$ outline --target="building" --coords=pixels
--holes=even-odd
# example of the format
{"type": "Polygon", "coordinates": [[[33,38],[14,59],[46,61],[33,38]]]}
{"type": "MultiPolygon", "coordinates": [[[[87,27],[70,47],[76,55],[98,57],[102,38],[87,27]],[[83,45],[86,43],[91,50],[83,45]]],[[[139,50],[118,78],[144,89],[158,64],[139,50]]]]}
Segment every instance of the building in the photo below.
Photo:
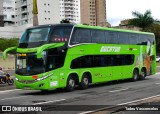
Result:
{"type": "Polygon", "coordinates": [[[131,25],[129,25],[129,21],[132,19],[124,19],[126,20],[122,20],[119,25],[120,26],[114,27],[117,28],[129,30],[131,30],[140,31],[141,29],[141,28],[131,25]]]}
{"type": "MultiPolygon", "coordinates": [[[[32,14],[33,8],[33,0],[4,0],[3,3],[3,8],[4,20],[5,26],[19,26],[27,24],[33,24],[33,12],[32,14]]],[[[60,19],[59,12],[59,0],[54,0],[54,3],[53,0],[37,0],[38,14],[38,20],[40,25],[44,24],[57,23],[58,23],[60,19]]]]}
{"type": "MultiPolygon", "coordinates": [[[[104,26],[106,25],[106,0],[54,0],[54,3],[53,0],[37,0],[38,14],[38,20],[40,25],[45,24],[51,24],[58,23],[63,19],[68,19],[70,22],[75,23],[83,23],[91,25],[95,25],[104,26]]],[[[26,24],[33,24],[33,12],[32,14],[33,8],[33,0],[3,0],[3,8],[4,20],[5,26],[20,26],[26,24]]]]}
{"type": "MultiPolygon", "coordinates": [[[[66,19],[70,21],[71,23],[75,23],[79,24],[79,23],[97,26],[107,26],[106,17],[106,0],[37,0],[38,16],[38,21],[39,25],[60,23],[61,19],[66,19]]],[[[28,27],[33,26],[33,0],[3,0],[3,8],[4,22],[4,26],[7,27],[11,27],[4,30],[12,30],[14,31],[10,31],[14,33],[16,32],[16,35],[14,34],[15,37],[18,33],[20,37],[20,34],[28,27]],[[16,29],[14,28],[17,27],[16,29]],[[16,31],[19,30],[21,31],[16,31]]],[[[0,31],[3,30],[3,28],[0,28],[0,31]]],[[[0,37],[1,35],[3,33],[0,33],[0,37]]],[[[5,33],[9,33],[9,31],[8,32],[5,33]]]]}
{"type": "Polygon", "coordinates": [[[15,7],[16,9],[15,4],[15,0],[3,0],[3,8],[2,12],[3,10],[4,20],[4,26],[13,26],[15,23],[15,7]]]}
{"type": "Polygon", "coordinates": [[[80,8],[81,16],[81,23],[83,24],[87,24],[95,26],[105,26],[107,25],[106,20],[106,0],[80,0],[81,2],[80,1],[81,10],[80,8]]]}
{"type": "MultiPolygon", "coordinates": [[[[33,26],[33,12],[32,14],[33,8],[33,0],[3,0],[3,10],[0,11],[3,11],[4,19],[4,27],[0,27],[0,37],[20,37],[24,30],[29,27],[33,26]]],[[[59,23],[60,21],[60,14],[59,16],[60,9],[59,4],[59,0],[54,0],[54,3],[53,0],[37,0],[38,14],[38,19],[39,25],[48,24],[52,24],[59,23]]]]}
{"type": "Polygon", "coordinates": [[[69,20],[71,23],[80,23],[80,1],[82,0],[61,0],[59,1],[60,3],[60,20],[65,19],[69,20]]]}
{"type": "Polygon", "coordinates": [[[1,0],[0,3],[0,27],[3,27],[4,26],[3,15],[3,1],[1,0]]]}

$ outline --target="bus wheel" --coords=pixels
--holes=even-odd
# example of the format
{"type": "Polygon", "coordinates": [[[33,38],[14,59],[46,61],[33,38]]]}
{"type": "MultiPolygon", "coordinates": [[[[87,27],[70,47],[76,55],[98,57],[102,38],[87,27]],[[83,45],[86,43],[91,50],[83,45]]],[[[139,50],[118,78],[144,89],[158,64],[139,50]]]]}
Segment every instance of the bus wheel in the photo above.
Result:
{"type": "Polygon", "coordinates": [[[134,69],[133,74],[132,81],[137,81],[139,78],[139,74],[137,69],[134,69]]]}
{"type": "Polygon", "coordinates": [[[80,88],[83,89],[89,88],[88,87],[89,83],[89,79],[87,74],[83,74],[82,79],[80,84],[80,88]]]}
{"type": "Polygon", "coordinates": [[[74,90],[75,88],[75,86],[76,82],[74,77],[73,76],[69,76],[67,80],[67,85],[65,89],[66,89],[66,91],[70,92],[74,90]]]}
{"type": "Polygon", "coordinates": [[[144,80],[146,76],[146,70],[144,68],[141,70],[141,74],[139,78],[141,79],[139,80],[144,80]]]}

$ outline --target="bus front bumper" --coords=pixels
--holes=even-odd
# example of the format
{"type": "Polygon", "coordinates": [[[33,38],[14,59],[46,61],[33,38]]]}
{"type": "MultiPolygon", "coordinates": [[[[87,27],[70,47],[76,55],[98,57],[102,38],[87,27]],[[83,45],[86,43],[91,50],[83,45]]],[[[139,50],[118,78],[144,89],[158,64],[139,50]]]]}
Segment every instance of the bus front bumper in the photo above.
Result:
{"type": "MultiPolygon", "coordinates": [[[[30,80],[15,80],[15,84],[17,89],[24,89],[39,90],[47,90],[51,89],[50,87],[49,80],[47,79],[38,81],[30,80]]],[[[52,88],[52,89],[56,89],[57,88],[52,88]]]]}

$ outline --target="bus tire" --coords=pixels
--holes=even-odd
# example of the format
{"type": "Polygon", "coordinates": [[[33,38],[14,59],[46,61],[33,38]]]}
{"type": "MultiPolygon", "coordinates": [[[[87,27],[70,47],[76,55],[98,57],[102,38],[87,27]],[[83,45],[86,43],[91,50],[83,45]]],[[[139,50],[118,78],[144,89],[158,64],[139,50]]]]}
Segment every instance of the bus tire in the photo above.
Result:
{"type": "Polygon", "coordinates": [[[137,69],[134,69],[133,74],[132,81],[137,81],[139,78],[139,73],[137,69]]]}
{"type": "Polygon", "coordinates": [[[85,72],[82,77],[82,79],[80,85],[79,85],[81,89],[87,89],[89,85],[89,78],[87,74],[85,72]]]}
{"type": "Polygon", "coordinates": [[[74,90],[75,88],[76,81],[74,77],[75,76],[70,75],[67,80],[67,84],[65,90],[68,92],[70,92],[74,90]]]}
{"type": "Polygon", "coordinates": [[[144,80],[146,76],[146,72],[145,68],[142,68],[141,73],[139,78],[140,80],[144,80]]]}

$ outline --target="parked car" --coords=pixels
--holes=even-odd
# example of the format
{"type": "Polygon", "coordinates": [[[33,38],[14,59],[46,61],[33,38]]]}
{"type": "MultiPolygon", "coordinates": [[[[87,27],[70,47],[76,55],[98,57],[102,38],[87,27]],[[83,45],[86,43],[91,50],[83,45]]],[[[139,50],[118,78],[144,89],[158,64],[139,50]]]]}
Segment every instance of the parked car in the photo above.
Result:
{"type": "Polygon", "coordinates": [[[160,56],[156,56],[156,62],[160,62],[160,56]]]}

